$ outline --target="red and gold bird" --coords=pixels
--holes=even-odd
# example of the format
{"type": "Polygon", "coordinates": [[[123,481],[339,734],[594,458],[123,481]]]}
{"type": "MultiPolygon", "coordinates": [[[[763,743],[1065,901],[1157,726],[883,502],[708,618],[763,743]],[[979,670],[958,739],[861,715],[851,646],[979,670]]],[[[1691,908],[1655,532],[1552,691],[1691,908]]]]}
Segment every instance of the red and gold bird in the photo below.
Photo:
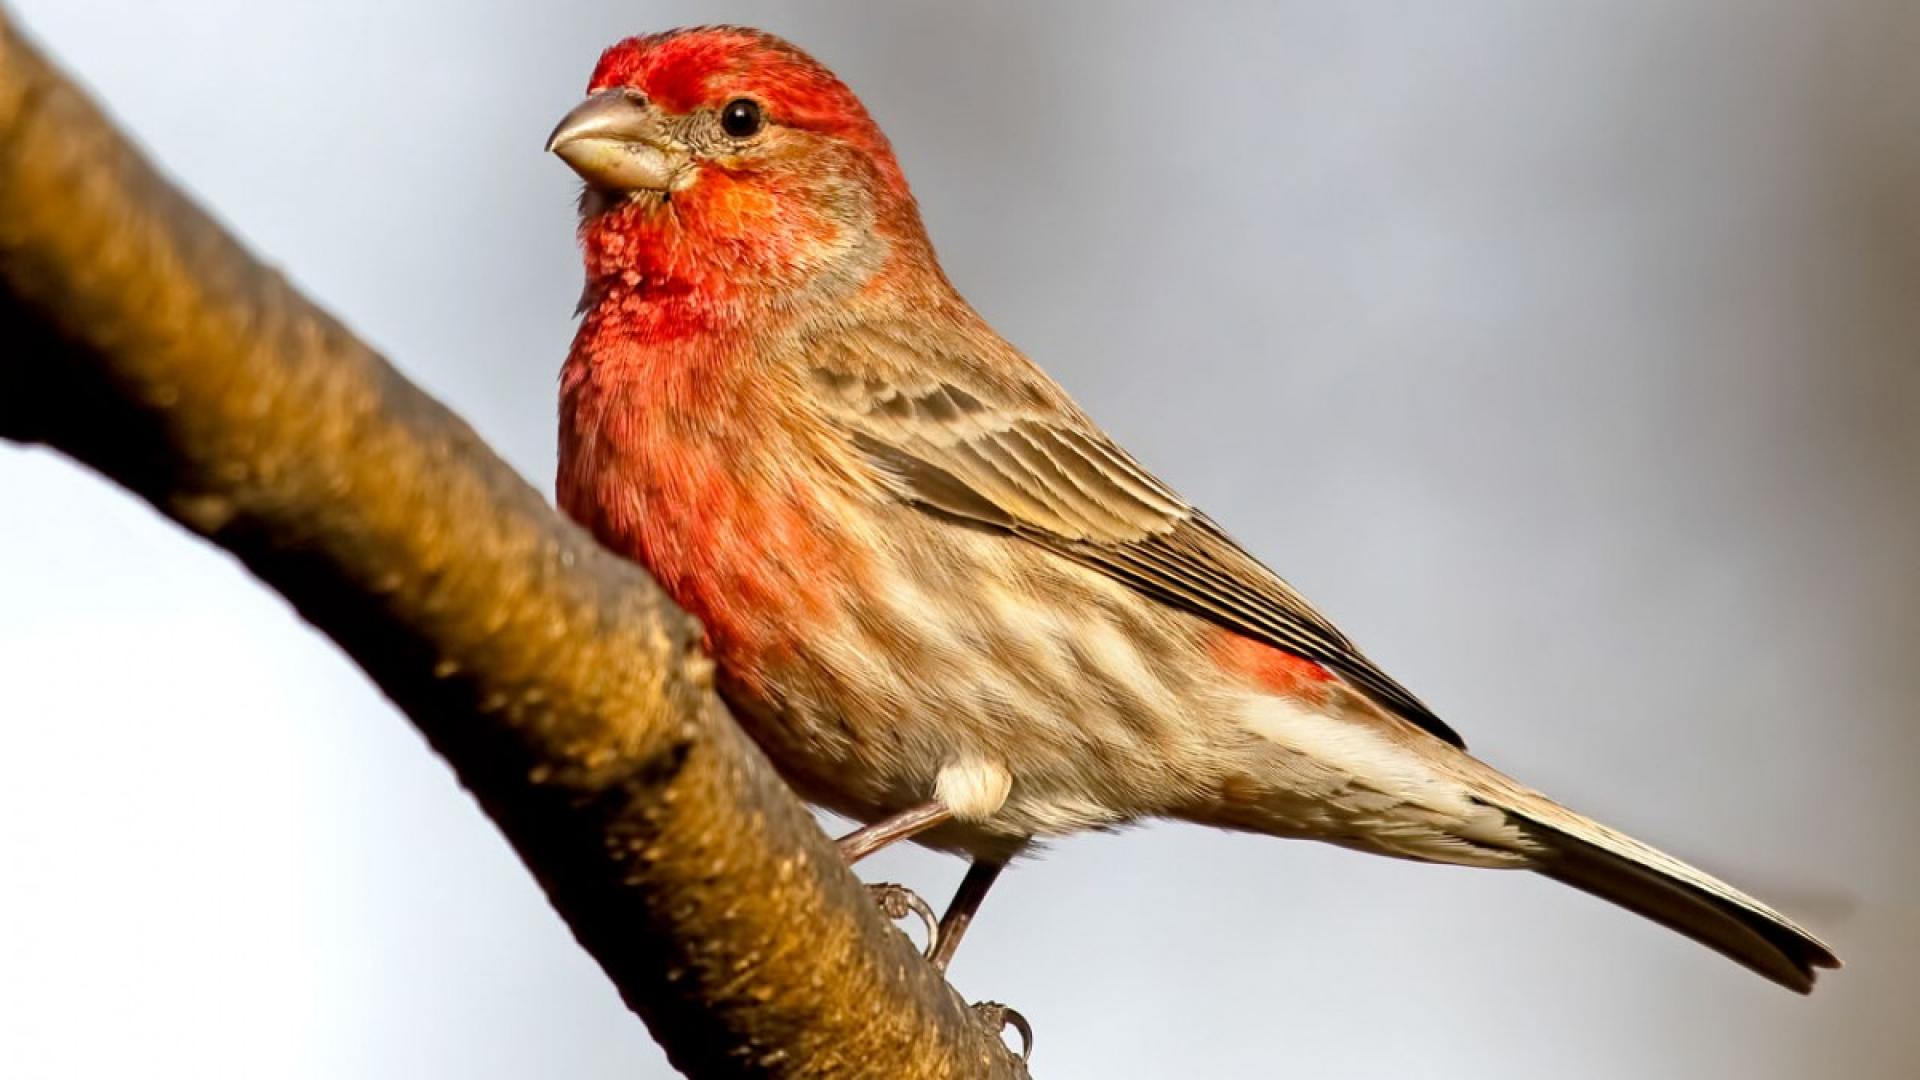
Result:
{"type": "Polygon", "coordinates": [[[1619,904],[1705,943],[1778,983],[1805,992],[1834,955],[1786,917],[1714,878],[1558,805],[1469,755],[1455,732],[1371,661],[1303,597],[1106,436],[1049,377],[989,327],[944,277],[891,146],[853,93],[823,66],[778,37],[742,28],[701,28],[626,39],[603,53],[582,104],[561,121],[548,146],[587,181],[580,228],[586,276],[581,325],[560,379],[559,504],[610,548],[643,564],[705,627],[724,699],[798,793],[867,825],[842,843],[850,859],[904,837],[974,860],[934,950],[943,965],[1000,867],[1034,842],[1155,817],[1305,839],[1422,861],[1536,871],[1619,904]]]}

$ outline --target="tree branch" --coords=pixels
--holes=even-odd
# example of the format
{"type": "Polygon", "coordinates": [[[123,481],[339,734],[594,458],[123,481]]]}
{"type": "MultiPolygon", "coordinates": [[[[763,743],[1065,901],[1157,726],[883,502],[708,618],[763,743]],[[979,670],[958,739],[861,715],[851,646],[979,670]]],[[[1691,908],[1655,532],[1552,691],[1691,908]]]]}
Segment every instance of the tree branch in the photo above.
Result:
{"type": "Polygon", "coordinates": [[[0,11],[0,436],[48,444],[92,466],[238,558],[351,655],[416,724],[510,840],[564,918],[682,1071],[704,1077],[1018,1077],[1026,1071],[881,916],[825,838],[716,701],[694,625],[636,568],[606,553],[568,523],[460,422],[251,256],[141,158],[89,101],[27,44],[0,11]]]}

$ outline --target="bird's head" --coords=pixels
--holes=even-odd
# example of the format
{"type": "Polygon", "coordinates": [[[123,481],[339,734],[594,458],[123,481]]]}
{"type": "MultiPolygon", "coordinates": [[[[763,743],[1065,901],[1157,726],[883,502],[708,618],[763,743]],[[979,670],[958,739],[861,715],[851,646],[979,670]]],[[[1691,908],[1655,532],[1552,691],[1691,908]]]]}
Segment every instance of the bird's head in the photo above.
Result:
{"type": "Polygon", "coordinates": [[[787,42],[757,30],[706,26],[627,39],[605,50],[589,82],[587,98],[560,121],[547,146],[586,181],[581,229],[591,293],[609,281],[683,292],[852,287],[872,277],[901,244],[925,243],[916,208],[888,142],[854,94],[827,69],[787,42]]]}

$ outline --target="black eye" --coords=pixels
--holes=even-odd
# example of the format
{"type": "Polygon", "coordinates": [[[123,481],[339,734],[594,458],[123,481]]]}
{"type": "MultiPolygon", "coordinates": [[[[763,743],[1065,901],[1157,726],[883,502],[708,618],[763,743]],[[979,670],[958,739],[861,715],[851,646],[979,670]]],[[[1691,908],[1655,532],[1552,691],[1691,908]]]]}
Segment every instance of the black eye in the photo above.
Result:
{"type": "Polygon", "coordinates": [[[731,101],[723,109],[720,116],[721,127],[728,136],[735,138],[746,138],[758,133],[764,122],[760,106],[752,100],[743,98],[731,101]]]}

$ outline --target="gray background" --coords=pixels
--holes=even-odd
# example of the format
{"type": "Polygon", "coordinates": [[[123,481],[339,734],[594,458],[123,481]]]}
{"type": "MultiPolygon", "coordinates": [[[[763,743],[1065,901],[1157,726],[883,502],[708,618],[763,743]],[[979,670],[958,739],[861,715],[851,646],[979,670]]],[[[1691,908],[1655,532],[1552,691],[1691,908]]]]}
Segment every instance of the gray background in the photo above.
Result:
{"type": "MultiPolygon", "coordinates": [[[[964,993],[1013,1002],[1037,1023],[1043,1077],[1911,1077],[1920,1074],[1920,873],[1914,858],[1920,752],[1920,6],[1908,3],[1607,3],[942,5],[14,0],[12,7],[177,176],[248,240],[455,408],[544,489],[553,467],[553,388],[577,288],[570,175],[538,147],[607,42],[631,32],[734,18],[786,33],[832,64],[891,132],[952,276],[992,322],[1056,373],[1123,441],[1301,586],[1495,762],[1566,800],[1728,875],[1826,931],[1850,965],[1805,1001],[1588,897],[1524,876],[1418,867],[1312,846],[1163,826],[1067,843],[1002,883],[953,972],[964,993]]],[[[449,773],[352,667],[226,558],[49,453],[0,449],[0,707],[7,719],[0,821],[0,1075],[660,1077],[666,1064],[449,773]]],[[[960,865],[915,851],[879,859],[874,871],[943,898],[960,865]]]]}

